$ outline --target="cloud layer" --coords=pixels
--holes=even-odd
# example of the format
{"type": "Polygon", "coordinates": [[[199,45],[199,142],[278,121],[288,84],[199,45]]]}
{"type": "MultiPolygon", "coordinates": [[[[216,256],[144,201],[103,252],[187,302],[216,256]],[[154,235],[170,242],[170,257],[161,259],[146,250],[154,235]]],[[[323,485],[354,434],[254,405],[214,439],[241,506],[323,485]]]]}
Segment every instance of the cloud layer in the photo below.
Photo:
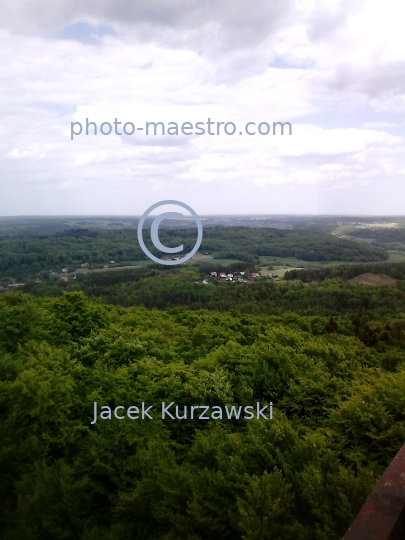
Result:
{"type": "Polygon", "coordinates": [[[183,200],[201,213],[354,213],[405,214],[404,114],[405,96],[405,42],[396,1],[329,2],[247,0],[199,1],[72,1],[1,1],[0,45],[3,59],[0,75],[0,153],[1,183],[0,214],[140,214],[152,203],[165,198],[183,200]],[[116,119],[141,126],[148,122],[234,122],[238,127],[236,136],[148,136],[137,132],[132,136],[82,136],[70,139],[70,122],[85,122],[86,117],[98,124],[116,119]],[[251,122],[279,122],[292,122],[292,136],[239,136],[239,127],[251,122]]]}

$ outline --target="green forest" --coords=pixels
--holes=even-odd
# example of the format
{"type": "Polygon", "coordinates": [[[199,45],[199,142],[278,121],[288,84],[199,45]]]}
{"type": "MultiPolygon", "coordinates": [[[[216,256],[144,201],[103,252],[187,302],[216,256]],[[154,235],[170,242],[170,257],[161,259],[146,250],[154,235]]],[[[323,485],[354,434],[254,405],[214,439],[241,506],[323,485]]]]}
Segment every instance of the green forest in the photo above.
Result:
{"type": "Polygon", "coordinates": [[[356,229],[352,231],[347,232],[347,235],[363,239],[371,240],[375,245],[391,245],[395,246],[399,244],[404,247],[405,241],[405,228],[384,228],[378,229],[374,228],[356,229]]]}
{"type": "Polygon", "coordinates": [[[386,288],[398,295],[396,307],[384,314],[377,302],[375,314],[363,297],[363,309],[335,316],[305,316],[290,312],[279,315],[254,315],[237,311],[193,310],[183,307],[161,310],[103,305],[79,292],[64,292],[61,297],[36,299],[20,292],[0,295],[1,391],[1,537],[5,539],[217,539],[340,539],[383,471],[403,443],[405,430],[404,289],[386,288]],[[91,426],[94,401],[113,407],[174,401],[183,407],[194,404],[240,406],[274,403],[274,420],[204,420],[100,421],[91,426]]]}
{"type": "MultiPolygon", "coordinates": [[[[226,282],[213,279],[206,285],[202,284],[203,278],[207,278],[213,267],[212,263],[166,268],[156,264],[139,268],[77,274],[77,279],[64,283],[59,280],[45,279],[40,284],[30,283],[21,288],[24,292],[41,297],[59,297],[64,292],[84,292],[87,296],[99,298],[104,303],[125,306],[141,306],[150,309],[169,309],[175,307],[186,307],[191,310],[206,309],[218,311],[233,310],[243,313],[268,315],[292,312],[303,315],[335,316],[353,314],[364,311],[376,317],[388,315],[403,310],[405,287],[405,263],[354,265],[315,270],[293,270],[286,273],[286,280],[274,281],[264,278],[259,278],[249,284],[234,282],[226,282]],[[397,279],[393,287],[364,287],[358,284],[348,284],[340,276],[352,277],[364,273],[365,269],[388,273],[397,279]],[[316,283],[310,283],[316,278],[316,283]]],[[[247,274],[255,268],[245,263],[235,263],[225,267],[218,265],[213,268],[227,272],[242,270],[247,274]]]]}
{"type": "Polygon", "coordinates": [[[405,262],[397,263],[373,263],[349,265],[332,266],[328,268],[308,269],[293,269],[285,273],[284,279],[289,280],[299,280],[306,283],[313,281],[322,281],[326,279],[339,278],[345,281],[356,277],[364,273],[383,274],[387,275],[397,280],[405,280],[405,262]]]}
{"type": "MultiPolygon", "coordinates": [[[[340,540],[405,438],[405,263],[386,262],[389,253],[381,247],[307,230],[242,227],[206,227],[201,252],[204,256],[192,264],[171,267],[154,264],[133,265],[146,258],[137,245],[135,229],[73,228],[48,234],[3,236],[0,240],[0,538],[7,540],[340,540]],[[157,412],[163,403],[174,403],[182,412],[197,406],[235,410],[231,418],[165,418],[99,417],[94,422],[94,405],[113,411],[146,405],[157,412]],[[310,262],[339,261],[344,264],[290,270],[282,280],[257,275],[267,257],[295,257],[310,262]],[[366,273],[389,276],[391,286],[366,286],[349,280],[366,273]],[[272,418],[236,416],[237,411],[255,406],[272,408],[272,418]],[[232,282],[209,274],[214,271],[233,274],[232,282]],[[17,292],[7,285],[18,279],[25,279],[17,292]],[[65,267],[70,278],[61,279],[60,268],[65,267]],[[96,271],[111,259],[114,267],[96,271]],[[74,270],[86,262],[91,270],[74,270]],[[223,259],[238,261],[225,265],[223,259]]],[[[165,245],[193,245],[196,229],[169,229],[159,232],[165,245]]]]}
{"type": "MultiPolygon", "coordinates": [[[[103,265],[113,260],[116,265],[132,264],[137,261],[149,261],[138,244],[136,229],[104,229],[98,230],[77,228],[51,234],[0,236],[0,276],[21,280],[38,273],[51,271],[60,272],[64,266],[73,271],[85,263],[92,265],[103,265]]],[[[200,251],[209,254],[215,259],[234,259],[254,264],[259,262],[261,256],[292,257],[306,261],[319,261],[374,262],[387,260],[388,254],[386,250],[363,243],[338,238],[334,236],[307,230],[289,230],[269,228],[237,227],[206,227],[204,231],[204,236],[200,251]]],[[[196,229],[164,229],[160,231],[161,242],[169,247],[184,245],[183,253],[190,251],[196,242],[196,229]]],[[[153,254],[159,254],[145,234],[145,243],[153,254]]]]}

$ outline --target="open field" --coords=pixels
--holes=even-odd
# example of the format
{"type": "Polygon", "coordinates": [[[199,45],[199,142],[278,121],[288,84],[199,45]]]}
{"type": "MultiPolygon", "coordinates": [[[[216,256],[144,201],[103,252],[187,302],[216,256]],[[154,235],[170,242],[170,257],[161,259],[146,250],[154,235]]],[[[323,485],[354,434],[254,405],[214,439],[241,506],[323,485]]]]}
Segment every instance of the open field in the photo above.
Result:
{"type": "Polygon", "coordinates": [[[371,244],[375,241],[375,238],[366,238],[356,237],[348,235],[340,235],[339,238],[349,240],[371,244]]]}
{"type": "Polygon", "coordinates": [[[272,270],[268,270],[268,266],[262,266],[260,269],[260,274],[265,277],[269,274],[277,274],[278,277],[283,278],[285,273],[288,271],[296,269],[299,270],[303,269],[303,266],[299,267],[294,267],[282,265],[275,265],[272,270]]]}
{"type": "Polygon", "coordinates": [[[137,261],[133,263],[133,264],[125,266],[113,266],[106,268],[102,268],[91,270],[89,271],[92,272],[97,272],[116,271],[137,268],[151,264],[150,261],[137,261]]]}
{"type": "Polygon", "coordinates": [[[213,256],[212,255],[208,255],[201,251],[198,251],[192,258],[193,261],[198,262],[209,262],[213,260],[213,256]]]}
{"type": "MultiPolygon", "coordinates": [[[[273,265],[275,269],[281,269],[285,267],[290,270],[294,268],[324,268],[348,264],[356,264],[351,262],[339,261],[307,261],[293,257],[274,257],[260,257],[260,264],[264,267],[269,265],[273,265]]],[[[395,261],[390,261],[391,262],[397,262],[395,261]]]]}
{"type": "MultiPolygon", "coordinates": [[[[230,264],[231,264],[239,262],[242,262],[237,259],[216,259],[212,258],[212,263],[215,268],[215,265],[226,266],[230,264]]],[[[210,262],[209,259],[210,258],[207,258],[207,262],[210,262]]]]}
{"type": "Polygon", "coordinates": [[[349,280],[348,283],[375,286],[391,285],[395,285],[397,281],[391,277],[384,274],[378,274],[366,273],[358,276],[349,280]]]}
{"type": "MultiPolygon", "coordinates": [[[[261,257],[261,272],[260,270],[261,275],[265,276],[269,273],[276,273],[279,277],[283,278],[286,272],[297,269],[317,269],[328,268],[345,265],[352,265],[356,264],[355,262],[333,261],[306,261],[294,258],[282,257],[261,257]],[[273,270],[268,270],[268,266],[273,266],[273,270]]],[[[405,254],[403,255],[395,252],[390,255],[389,262],[400,262],[405,260],[405,254]]]]}
{"type": "Polygon", "coordinates": [[[401,262],[405,261],[405,253],[392,250],[388,250],[389,256],[388,262],[401,262]]]}
{"type": "Polygon", "coordinates": [[[394,221],[386,220],[377,220],[374,222],[361,222],[353,220],[351,223],[338,224],[331,234],[344,238],[346,233],[356,231],[361,235],[361,231],[366,229],[370,230],[392,229],[404,227],[404,222],[402,217],[394,221]]]}
{"type": "Polygon", "coordinates": [[[68,278],[74,274],[83,274],[87,275],[90,273],[96,272],[117,271],[128,269],[132,269],[137,268],[151,264],[153,262],[148,260],[146,261],[134,261],[133,264],[129,264],[124,266],[109,266],[106,268],[88,268],[90,269],[80,267],[76,269],[72,272],[66,273],[58,273],[59,277],[67,276],[68,278]]]}
{"type": "Polygon", "coordinates": [[[332,234],[338,236],[343,235],[347,232],[354,230],[356,228],[352,225],[354,224],[345,224],[343,225],[339,225],[333,230],[332,234]]]}

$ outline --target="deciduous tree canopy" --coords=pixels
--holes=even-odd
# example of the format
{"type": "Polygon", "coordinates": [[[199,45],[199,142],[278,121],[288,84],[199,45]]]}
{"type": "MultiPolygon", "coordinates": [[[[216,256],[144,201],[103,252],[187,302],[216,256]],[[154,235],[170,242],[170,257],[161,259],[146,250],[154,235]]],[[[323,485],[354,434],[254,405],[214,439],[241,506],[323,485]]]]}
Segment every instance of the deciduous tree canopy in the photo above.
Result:
{"type": "MultiPolygon", "coordinates": [[[[400,307],[373,318],[372,309],[346,310],[338,317],[284,313],[277,315],[211,310],[193,310],[181,306],[163,311],[100,304],[77,291],[55,298],[37,299],[21,293],[0,294],[0,363],[1,501],[0,536],[5,539],[177,539],[223,539],[331,540],[340,538],[371,490],[374,483],[400,447],[405,437],[405,412],[404,316],[400,307]],[[274,405],[274,420],[162,420],[100,419],[92,426],[94,401],[109,407],[139,405],[142,401],[158,410],[162,401],[182,405],[247,406],[257,402],[274,405]]],[[[282,294],[297,297],[316,286],[287,289],[282,294]]],[[[245,287],[252,305],[263,290],[245,287]]],[[[320,295],[320,304],[329,297],[320,295]]]]}

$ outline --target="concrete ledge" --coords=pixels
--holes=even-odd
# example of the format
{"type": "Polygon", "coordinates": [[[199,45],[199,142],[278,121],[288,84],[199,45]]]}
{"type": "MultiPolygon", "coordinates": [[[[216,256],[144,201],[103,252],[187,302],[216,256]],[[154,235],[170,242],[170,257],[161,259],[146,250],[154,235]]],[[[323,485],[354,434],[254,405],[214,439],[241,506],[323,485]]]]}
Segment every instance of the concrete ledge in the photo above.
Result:
{"type": "Polygon", "coordinates": [[[405,540],[405,444],[393,460],[383,475],[345,535],[343,540],[405,540]]]}

